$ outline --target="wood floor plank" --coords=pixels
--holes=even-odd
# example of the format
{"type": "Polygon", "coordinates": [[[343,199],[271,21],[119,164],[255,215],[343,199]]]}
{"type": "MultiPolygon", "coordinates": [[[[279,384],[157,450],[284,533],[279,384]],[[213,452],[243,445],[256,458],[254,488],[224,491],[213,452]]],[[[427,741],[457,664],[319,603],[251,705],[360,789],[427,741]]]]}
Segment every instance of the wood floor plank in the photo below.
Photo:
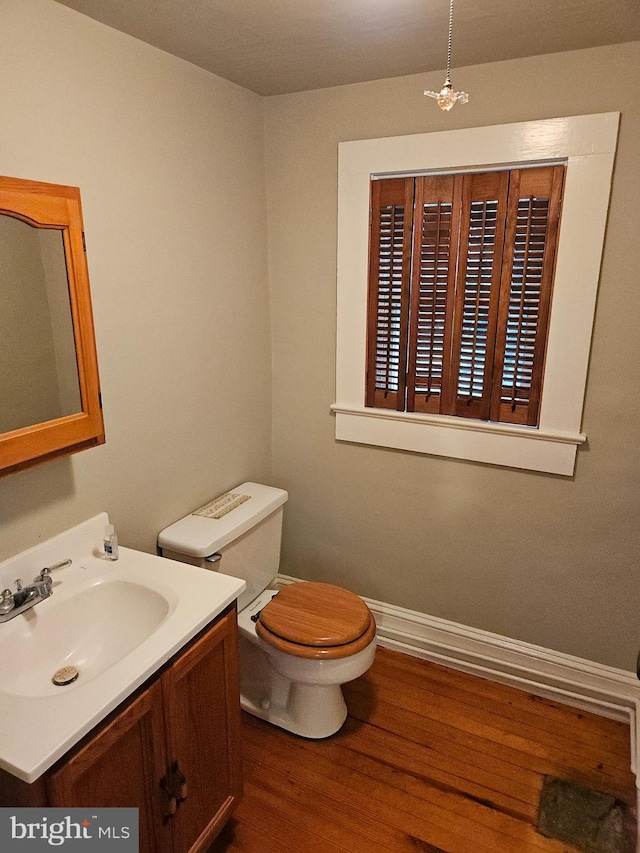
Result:
{"type": "Polygon", "coordinates": [[[345,689],[352,714],[357,718],[364,719],[383,729],[403,733],[407,737],[450,756],[454,760],[462,755],[466,749],[471,748],[480,754],[487,753],[505,762],[504,776],[509,777],[518,770],[527,769],[543,775],[568,775],[573,780],[621,796],[623,792],[617,782],[618,778],[625,778],[625,786],[631,774],[627,768],[606,764],[607,753],[600,761],[596,751],[589,749],[584,756],[564,750],[561,743],[554,746],[536,739],[535,733],[526,737],[509,731],[503,732],[496,724],[490,725],[486,720],[477,720],[456,706],[428,705],[426,696],[424,706],[416,710],[408,710],[399,705],[401,699],[386,702],[378,698],[373,708],[367,699],[367,693],[361,694],[362,685],[354,683],[345,689]]]}
{"type": "Polygon", "coordinates": [[[540,703],[520,691],[387,650],[379,650],[371,671],[344,689],[350,716],[339,733],[325,740],[309,742],[243,713],[243,758],[246,794],[234,818],[208,853],[579,853],[575,849],[556,840],[544,838],[536,831],[538,803],[545,775],[557,776],[611,793],[635,806],[635,780],[630,771],[629,730],[625,725],[551,702],[540,703]]]}
{"type": "MultiPolygon", "coordinates": [[[[325,823],[332,822],[331,831],[348,832],[352,838],[352,853],[368,853],[372,850],[386,850],[403,853],[422,841],[440,847],[446,843],[451,853],[468,853],[471,844],[478,853],[495,853],[495,835],[476,825],[472,834],[467,826],[461,826],[459,821],[450,822],[443,828],[431,813],[426,818],[398,807],[390,796],[386,800],[369,795],[356,787],[357,781],[353,777],[349,786],[335,779],[330,780],[317,774],[314,770],[307,770],[303,779],[287,780],[270,762],[266,764],[260,763],[261,776],[268,770],[268,787],[292,798],[291,802],[308,810],[313,807],[314,812],[321,812],[325,823]]],[[[510,853],[513,848],[505,847],[510,853]]]]}
{"type": "Polygon", "coordinates": [[[480,802],[490,802],[505,812],[525,816],[535,814],[541,782],[538,774],[527,774],[523,771],[516,776],[516,767],[511,778],[501,773],[499,760],[493,762],[481,753],[476,753],[453,741],[446,743],[442,740],[436,749],[425,747],[412,737],[413,732],[407,732],[407,736],[393,738],[394,732],[374,725],[357,725],[348,720],[340,736],[350,749],[393,764],[402,770],[427,780],[435,786],[445,790],[453,789],[462,791],[465,795],[480,802]],[[459,755],[450,755],[456,749],[459,755]]]}
{"type": "Polygon", "coordinates": [[[291,779],[310,779],[304,763],[305,753],[314,752],[314,775],[318,775],[320,788],[326,790],[339,783],[348,791],[364,793],[375,811],[391,804],[415,817],[425,813],[430,823],[446,827],[453,825],[468,843],[477,839],[479,827],[483,833],[487,843],[506,849],[510,843],[514,850],[521,850],[523,844],[528,844],[540,851],[558,850],[558,845],[537,834],[532,825],[466,798],[458,792],[448,791],[444,792],[406,774],[399,774],[396,769],[361,755],[354,755],[337,740],[302,744],[293,737],[272,739],[267,750],[262,732],[248,730],[247,747],[253,760],[258,760],[269,766],[281,767],[283,763],[291,763],[291,779]]]}
{"type": "Polygon", "coordinates": [[[310,809],[321,813],[327,821],[332,821],[332,832],[349,832],[352,851],[370,850],[397,853],[433,848],[451,853],[520,853],[525,850],[534,853],[575,853],[573,848],[539,836],[533,841],[533,827],[525,827],[522,834],[505,834],[469,820],[462,820],[458,814],[437,810],[415,797],[408,799],[403,808],[399,808],[392,795],[377,779],[378,795],[374,796],[371,791],[362,791],[352,774],[348,785],[343,786],[334,779],[329,783],[308,766],[302,771],[303,781],[296,780],[296,770],[289,777],[287,787],[277,788],[278,784],[283,784],[275,767],[277,761],[271,756],[266,764],[262,764],[251,749],[251,764],[260,779],[267,779],[266,788],[274,789],[287,803],[286,814],[298,813],[302,821],[306,821],[310,809]],[[387,831],[381,831],[381,820],[387,827],[387,831]],[[346,825],[344,808],[348,814],[346,825]]]}
{"type": "Polygon", "coordinates": [[[454,725],[422,716],[398,707],[395,703],[378,701],[375,709],[360,706],[358,694],[356,689],[349,694],[350,713],[356,719],[367,722],[379,729],[381,733],[398,734],[406,739],[410,757],[415,747],[420,749],[423,766],[438,769],[459,779],[466,779],[484,786],[489,790],[509,790],[510,795],[523,802],[537,802],[539,782],[542,775],[553,773],[558,766],[551,761],[467,731],[462,731],[454,725]],[[495,782],[490,781],[495,776],[495,782]]]}
{"type": "Polygon", "coordinates": [[[289,822],[306,829],[309,835],[321,842],[326,841],[343,846],[348,853],[369,853],[373,849],[387,850],[391,853],[404,853],[405,832],[400,832],[382,816],[374,816],[362,813],[354,806],[352,792],[347,796],[341,791],[342,796],[336,799],[331,793],[318,788],[312,771],[308,771],[306,783],[293,784],[285,773],[277,771],[270,765],[264,765],[253,757],[248,769],[250,790],[266,804],[289,822]]]}
{"type": "MultiPolygon", "coordinates": [[[[262,853],[337,853],[350,853],[345,846],[332,843],[325,834],[319,836],[313,832],[313,825],[302,812],[293,817],[285,808],[286,802],[274,805],[267,802],[264,796],[255,793],[253,786],[248,786],[245,796],[231,828],[231,838],[234,843],[249,851],[258,850],[262,853]]],[[[217,844],[226,853],[227,847],[217,844]]],[[[218,850],[214,847],[211,853],[218,850]]]]}
{"type": "Polygon", "coordinates": [[[530,720],[522,720],[513,715],[503,715],[496,710],[495,702],[484,706],[465,703],[462,694],[435,692],[399,682],[376,670],[367,674],[364,678],[372,682],[377,692],[398,697],[405,709],[441,721],[447,722],[465,731],[512,746],[519,750],[547,756],[550,752],[563,754],[565,764],[571,764],[569,756],[577,754],[591,762],[592,766],[603,764],[619,769],[628,765],[628,751],[621,753],[603,752],[604,745],[594,746],[595,739],[578,741],[572,735],[572,727],[555,725],[551,730],[534,726],[530,720]]]}
{"type": "Polygon", "coordinates": [[[449,685],[455,690],[461,690],[466,694],[476,694],[483,703],[490,697],[492,703],[502,703],[509,707],[520,708],[529,714],[549,718],[565,725],[572,720],[578,725],[575,734],[579,738],[582,732],[594,731],[599,738],[611,738],[623,752],[628,748],[628,726],[622,722],[591,714],[580,709],[543,697],[537,696],[501,683],[478,677],[469,677],[466,673],[383,648],[379,648],[376,654],[377,662],[386,674],[396,673],[401,681],[406,679],[411,683],[449,685]]]}
{"type": "Polygon", "coordinates": [[[538,729],[571,741],[576,751],[580,751],[583,744],[596,745],[598,749],[620,758],[618,765],[624,766],[628,752],[628,725],[603,718],[591,719],[591,715],[577,709],[569,709],[538,701],[539,697],[485,680],[485,684],[477,684],[481,679],[476,678],[470,679],[463,673],[456,673],[438,665],[423,666],[419,668],[410,668],[397,664],[394,659],[393,664],[380,669],[380,676],[398,683],[399,689],[404,690],[407,686],[420,693],[425,691],[455,701],[460,705],[486,709],[489,698],[491,713],[499,717],[511,719],[531,728],[538,729]],[[570,724],[580,721],[579,726],[570,724]]]}

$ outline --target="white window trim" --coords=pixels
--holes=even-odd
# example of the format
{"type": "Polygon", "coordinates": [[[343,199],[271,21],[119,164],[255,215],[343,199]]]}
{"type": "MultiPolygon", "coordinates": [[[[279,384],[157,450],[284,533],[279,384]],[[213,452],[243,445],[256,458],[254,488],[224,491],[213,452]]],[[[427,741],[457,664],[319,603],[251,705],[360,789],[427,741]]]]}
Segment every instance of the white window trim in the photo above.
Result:
{"type": "Polygon", "coordinates": [[[578,446],[586,440],[581,424],[590,347],[620,113],[607,113],[387,138],[339,143],[338,188],[337,372],[336,401],[331,407],[336,417],[336,439],[572,476],[578,446]],[[517,427],[466,419],[365,408],[364,403],[366,364],[366,326],[370,180],[374,175],[504,167],[553,162],[566,162],[567,168],[539,427],[517,427]]]}

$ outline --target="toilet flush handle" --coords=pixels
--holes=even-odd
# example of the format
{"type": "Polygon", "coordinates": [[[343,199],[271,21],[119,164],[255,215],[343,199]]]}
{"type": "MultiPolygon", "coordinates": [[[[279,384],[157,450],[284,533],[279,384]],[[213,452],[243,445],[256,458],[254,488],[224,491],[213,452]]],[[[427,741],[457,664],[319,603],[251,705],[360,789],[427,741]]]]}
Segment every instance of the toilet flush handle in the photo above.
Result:
{"type": "Polygon", "coordinates": [[[205,562],[212,564],[215,564],[221,561],[222,557],[222,553],[216,552],[205,558],[205,562]]]}

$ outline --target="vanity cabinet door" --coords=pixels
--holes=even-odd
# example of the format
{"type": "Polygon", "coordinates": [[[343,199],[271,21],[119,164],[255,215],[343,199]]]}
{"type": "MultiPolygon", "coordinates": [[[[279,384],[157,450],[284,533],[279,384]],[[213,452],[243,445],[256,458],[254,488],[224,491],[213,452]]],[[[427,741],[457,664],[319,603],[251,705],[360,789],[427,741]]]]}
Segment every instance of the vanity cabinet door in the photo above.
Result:
{"type": "Polygon", "coordinates": [[[174,853],[196,853],[207,848],[230,816],[242,793],[240,739],[240,714],[237,660],[237,616],[234,608],[166,670],[161,679],[168,751],[168,766],[173,769],[179,803],[176,813],[171,820],[174,853]]]}
{"type": "Polygon", "coordinates": [[[139,807],[140,853],[171,853],[171,840],[163,824],[168,798],[160,788],[160,781],[165,771],[164,732],[161,685],[156,682],[147,689],[46,779],[48,805],[66,807],[139,807]]]}

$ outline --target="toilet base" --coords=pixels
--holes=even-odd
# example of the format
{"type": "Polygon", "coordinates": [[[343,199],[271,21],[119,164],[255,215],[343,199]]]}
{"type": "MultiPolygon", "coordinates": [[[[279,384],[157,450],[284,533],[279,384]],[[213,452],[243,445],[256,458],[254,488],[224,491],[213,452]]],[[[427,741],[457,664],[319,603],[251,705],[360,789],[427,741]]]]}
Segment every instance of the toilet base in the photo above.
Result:
{"type": "Polygon", "coordinates": [[[276,671],[257,638],[248,639],[241,631],[239,638],[240,704],[244,711],[300,736],[312,739],[322,739],[334,734],[342,727],[347,715],[347,710],[340,684],[313,684],[295,681],[276,671]]]}
{"type": "Polygon", "coordinates": [[[311,685],[290,683],[285,703],[266,699],[258,703],[241,694],[240,703],[243,710],[272,724],[297,735],[311,739],[323,739],[334,734],[342,727],[347,715],[347,709],[340,685],[311,685]]]}

